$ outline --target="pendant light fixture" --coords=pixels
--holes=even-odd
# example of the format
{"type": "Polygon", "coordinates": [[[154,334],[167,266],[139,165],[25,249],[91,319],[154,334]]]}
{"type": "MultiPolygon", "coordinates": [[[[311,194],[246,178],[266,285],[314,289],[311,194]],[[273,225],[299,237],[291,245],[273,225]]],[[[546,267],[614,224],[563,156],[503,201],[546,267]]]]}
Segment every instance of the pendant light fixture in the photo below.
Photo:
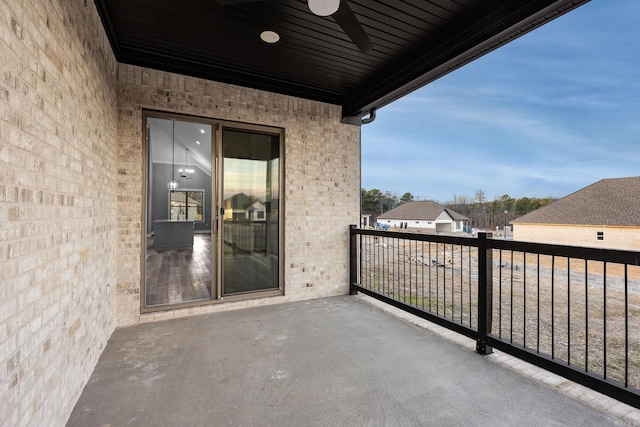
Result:
{"type": "Polygon", "coordinates": [[[188,168],[188,148],[186,148],[185,155],[185,167],[184,169],[180,168],[179,171],[181,177],[185,179],[190,179],[195,171],[192,169],[188,168]]]}
{"type": "Polygon", "coordinates": [[[175,121],[176,120],[172,119],[172,173],[172,179],[168,182],[167,186],[169,191],[174,191],[178,189],[179,185],[175,178],[174,173],[175,175],[175,121]]]}

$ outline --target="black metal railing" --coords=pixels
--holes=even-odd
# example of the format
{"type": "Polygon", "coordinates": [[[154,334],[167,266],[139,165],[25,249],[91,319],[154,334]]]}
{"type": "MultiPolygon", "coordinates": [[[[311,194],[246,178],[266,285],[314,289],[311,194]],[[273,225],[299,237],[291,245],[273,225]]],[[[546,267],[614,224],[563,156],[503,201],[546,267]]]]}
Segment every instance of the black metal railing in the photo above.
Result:
{"type": "Polygon", "coordinates": [[[491,238],[491,234],[481,233],[476,238],[360,229],[351,226],[350,239],[351,292],[362,292],[476,340],[478,354],[489,354],[494,347],[636,407],[640,407],[640,252],[531,243],[491,238]]]}

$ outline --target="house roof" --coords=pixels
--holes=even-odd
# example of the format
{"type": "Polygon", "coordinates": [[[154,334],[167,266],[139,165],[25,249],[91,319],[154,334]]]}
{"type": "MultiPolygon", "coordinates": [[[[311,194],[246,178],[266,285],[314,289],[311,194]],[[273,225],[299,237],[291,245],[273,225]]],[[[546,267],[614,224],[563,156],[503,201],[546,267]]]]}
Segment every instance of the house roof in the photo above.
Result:
{"type": "Polygon", "coordinates": [[[604,179],[571,194],[549,205],[545,206],[512,221],[516,224],[560,224],[585,225],[640,226],[640,177],[629,177],[627,178],[604,179]]]}
{"type": "Polygon", "coordinates": [[[468,218],[433,201],[413,201],[404,203],[397,207],[377,217],[379,219],[406,220],[418,220],[435,221],[444,210],[453,220],[467,220],[468,218]]]}
{"type": "Polygon", "coordinates": [[[423,1],[399,0],[341,0],[352,12],[345,18],[357,21],[345,24],[337,15],[322,17],[311,12],[306,0],[94,0],[117,60],[121,62],[330,103],[342,106],[343,121],[360,125],[362,117],[379,108],[587,2],[589,0],[427,0],[423,1]],[[363,37],[346,35],[344,26],[362,28],[372,47],[363,51],[352,41],[363,37]],[[259,36],[265,29],[279,33],[280,40],[273,44],[264,43],[259,36]]]}

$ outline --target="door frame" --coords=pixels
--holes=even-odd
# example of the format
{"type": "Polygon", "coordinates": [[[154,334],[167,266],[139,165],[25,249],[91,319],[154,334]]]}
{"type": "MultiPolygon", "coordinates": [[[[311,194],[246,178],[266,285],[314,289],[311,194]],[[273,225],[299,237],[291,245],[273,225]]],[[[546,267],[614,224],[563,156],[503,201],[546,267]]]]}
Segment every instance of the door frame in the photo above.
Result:
{"type": "Polygon", "coordinates": [[[141,223],[140,240],[141,244],[140,265],[140,313],[163,311],[235,301],[277,296],[285,295],[284,249],[285,231],[284,211],[285,207],[284,197],[285,155],[285,128],[224,120],[207,117],[149,109],[142,109],[141,130],[143,150],[143,160],[141,164],[141,223]],[[147,200],[149,157],[148,134],[146,126],[148,118],[185,121],[210,125],[212,129],[211,166],[212,164],[211,183],[212,195],[208,199],[211,204],[212,274],[214,282],[211,287],[212,294],[211,299],[184,302],[172,304],[145,306],[146,294],[146,244],[148,220],[147,200]],[[223,243],[219,232],[222,228],[222,218],[220,214],[221,200],[222,177],[220,164],[222,151],[222,132],[223,128],[275,135],[279,136],[279,170],[278,185],[279,189],[278,210],[278,288],[232,295],[222,296],[222,270],[223,252],[221,251],[223,243]]]}

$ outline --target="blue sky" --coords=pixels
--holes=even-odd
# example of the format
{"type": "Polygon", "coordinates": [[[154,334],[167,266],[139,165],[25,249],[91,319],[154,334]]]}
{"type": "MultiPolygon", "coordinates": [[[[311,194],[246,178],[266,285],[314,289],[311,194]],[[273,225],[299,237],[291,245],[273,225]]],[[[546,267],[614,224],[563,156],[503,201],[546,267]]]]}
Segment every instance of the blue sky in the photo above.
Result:
{"type": "Polygon", "coordinates": [[[419,90],[379,110],[375,121],[362,127],[362,186],[367,189],[377,188],[383,191],[409,192],[417,197],[445,202],[455,194],[473,197],[477,189],[484,190],[488,201],[507,193],[513,197],[563,197],[601,179],[640,175],[640,0],[593,0],[585,5],[563,16],[419,90]]]}

